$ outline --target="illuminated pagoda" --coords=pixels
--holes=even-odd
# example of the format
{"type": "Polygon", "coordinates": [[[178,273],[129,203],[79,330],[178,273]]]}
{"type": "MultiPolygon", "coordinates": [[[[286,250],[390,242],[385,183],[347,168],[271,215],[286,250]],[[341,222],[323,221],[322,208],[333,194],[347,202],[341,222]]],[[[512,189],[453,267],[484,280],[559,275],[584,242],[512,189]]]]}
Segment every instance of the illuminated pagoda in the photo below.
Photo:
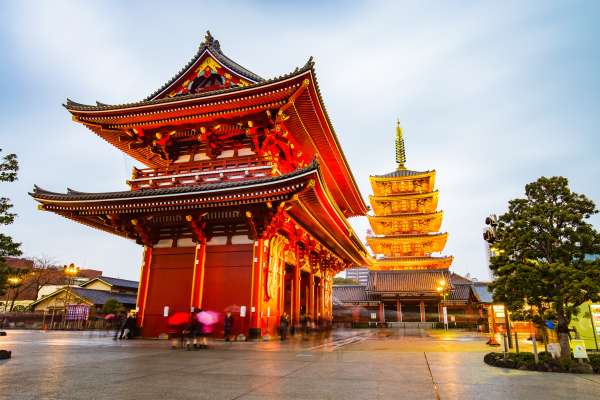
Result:
{"type": "Polygon", "coordinates": [[[378,259],[369,269],[374,270],[439,269],[448,268],[453,261],[453,257],[433,257],[431,253],[440,252],[444,249],[449,233],[439,233],[443,217],[443,211],[437,211],[439,192],[434,190],[436,171],[409,171],[405,166],[406,159],[402,129],[398,123],[396,134],[397,170],[384,175],[369,176],[374,195],[369,197],[375,216],[367,216],[374,235],[366,238],[367,242],[374,253],[385,257],[378,259]]]}
{"type": "Polygon", "coordinates": [[[406,159],[402,127],[398,124],[396,131],[396,161],[399,165],[396,171],[383,175],[369,176],[374,195],[369,197],[375,215],[368,218],[373,234],[365,238],[371,249],[378,257],[370,267],[369,279],[364,292],[371,296],[375,295],[379,302],[379,319],[384,322],[441,322],[442,308],[441,301],[444,293],[452,294],[455,289],[449,270],[453,257],[436,257],[431,255],[444,249],[448,237],[448,233],[439,233],[444,213],[437,210],[439,192],[434,190],[436,171],[412,171],[405,168],[406,159]]]}
{"type": "Polygon", "coordinates": [[[156,337],[168,330],[165,314],[190,313],[201,308],[234,314],[234,334],[245,333],[251,340],[275,334],[280,315],[285,311],[291,315],[293,325],[298,325],[300,313],[310,313],[315,320],[331,318],[331,285],[333,276],[344,269],[372,264],[373,260],[347,221],[348,217],[366,215],[367,209],[328,116],[318,87],[312,58],[301,68],[275,79],[265,80],[225,56],[218,42],[208,32],[197,53],[187,65],[163,86],[142,102],[120,105],[87,105],[68,101],[65,107],[76,121],[116,148],[134,158],[146,168],[133,169],[129,192],[85,193],[68,189],[67,193],[55,193],[36,187],[31,196],[40,203],[39,207],[88,226],[132,240],[144,247],[137,307],[143,337],[156,337]]]}

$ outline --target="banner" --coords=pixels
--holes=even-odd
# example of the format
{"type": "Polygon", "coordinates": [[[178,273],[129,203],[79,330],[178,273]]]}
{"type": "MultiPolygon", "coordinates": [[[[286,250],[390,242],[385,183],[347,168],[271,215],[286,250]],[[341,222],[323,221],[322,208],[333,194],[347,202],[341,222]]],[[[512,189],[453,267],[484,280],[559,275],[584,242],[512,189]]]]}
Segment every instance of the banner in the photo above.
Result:
{"type": "Polygon", "coordinates": [[[86,321],[88,320],[88,316],[90,305],[69,305],[67,308],[67,321],[77,321],[81,320],[86,321]]]}

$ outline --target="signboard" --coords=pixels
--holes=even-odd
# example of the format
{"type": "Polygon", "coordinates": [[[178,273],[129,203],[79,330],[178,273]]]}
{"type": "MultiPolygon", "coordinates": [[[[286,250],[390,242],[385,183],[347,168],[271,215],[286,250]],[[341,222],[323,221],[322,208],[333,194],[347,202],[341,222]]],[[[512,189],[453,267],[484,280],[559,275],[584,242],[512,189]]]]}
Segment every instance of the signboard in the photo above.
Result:
{"type": "Polygon", "coordinates": [[[594,304],[590,305],[591,310],[592,318],[596,334],[600,335],[600,305],[594,304]]]}
{"type": "Polygon", "coordinates": [[[168,317],[169,313],[169,308],[170,307],[166,306],[164,308],[164,316],[167,317],[168,317]]]}
{"type": "Polygon", "coordinates": [[[503,318],[505,317],[505,313],[503,312],[496,312],[495,315],[496,318],[503,318]]]}
{"type": "Polygon", "coordinates": [[[267,317],[270,317],[270,307],[268,307],[267,310],[267,317]]]}
{"type": "Polygon", "coordinates": [[[584,340],[578,339],[573,339],[575,340],[571,340],[571,344],[574,358],[588,358],[587,354],[584,340]]]}
{"type": "Polygon", "coordinates": [[[240,309],[240,317],[245,317],[246,315],[246,307],[244,306],[243,305],[240,309]]]}
{"type": "Polygon", "coordinates": [[[371,313],[371,319],[376,319],[377,318],[377,314],[375,313],[371,313]]]}
{"type": "Polygon", "coordinates": [[[443,320],[445,325],[449,324],[448,323],[448,320],[447,307],[444,306],[443,309],[443,320]]]}
{"type": "Polygon", "coordinates": [[[556,358],[560,358],[560,347],[559,343],[547,343],[548,351],[549,352],[553,354],[556,358]]]}

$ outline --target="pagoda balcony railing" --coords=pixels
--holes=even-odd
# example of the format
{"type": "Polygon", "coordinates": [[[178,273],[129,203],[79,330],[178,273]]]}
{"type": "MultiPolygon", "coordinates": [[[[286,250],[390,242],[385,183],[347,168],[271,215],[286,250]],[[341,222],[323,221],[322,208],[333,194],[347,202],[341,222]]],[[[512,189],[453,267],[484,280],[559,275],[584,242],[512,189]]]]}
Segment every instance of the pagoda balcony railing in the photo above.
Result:
{"type": "Polygon", "coordinates": [[[159,188],[186,185],[191,185],[228,182],[247,180],[253,180],[274,175],[274,166],[262,159],[253,159],[255,160],[244,159],[237,162],[232,160],[222,161],[216,161],[173,166],[167,168],[145,169],[135,169],[133,179],[126,181],[132,190],[136,190],[152,188],[159,188]]]}

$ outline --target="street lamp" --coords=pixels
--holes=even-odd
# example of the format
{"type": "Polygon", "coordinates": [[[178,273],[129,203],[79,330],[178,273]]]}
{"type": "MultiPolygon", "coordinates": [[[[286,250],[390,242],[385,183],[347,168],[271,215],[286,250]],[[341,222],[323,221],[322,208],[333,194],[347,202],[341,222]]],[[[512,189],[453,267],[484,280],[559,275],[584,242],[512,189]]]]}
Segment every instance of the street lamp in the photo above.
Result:
{"type": "Polygon", "coordinates": [[[443,312],[444,322],[444,326],[446,331],[448,330],[447,311],[447,309],[445,303],[447,293],[446,290],[446,283],[443,279],[439,282],[440,286],[436,288],[438,289],[437,290],[442,296],[443,312]]]}
{"type": "Polygon", "coordinates": [[[8,289],[6,301],[4,307],[4,311],[2,321],[2,326],[3,328],[5,316],[11,288],[19,286],[21,279],[17,277],[9,277],[8,280],[8,289]]]}
{"type": "Polygon", "coordinates": [[[66,264],[63,268],[63,272],[68,278],[68,283],[64,309],[64,325],[66,328],[66,317],[69,298],[71,282],[71,279],[75,280],[74,279],[79,273],[79,267],[76,268],[73,263],[69,265],[71,266],[66,266],[66,264]]]}

